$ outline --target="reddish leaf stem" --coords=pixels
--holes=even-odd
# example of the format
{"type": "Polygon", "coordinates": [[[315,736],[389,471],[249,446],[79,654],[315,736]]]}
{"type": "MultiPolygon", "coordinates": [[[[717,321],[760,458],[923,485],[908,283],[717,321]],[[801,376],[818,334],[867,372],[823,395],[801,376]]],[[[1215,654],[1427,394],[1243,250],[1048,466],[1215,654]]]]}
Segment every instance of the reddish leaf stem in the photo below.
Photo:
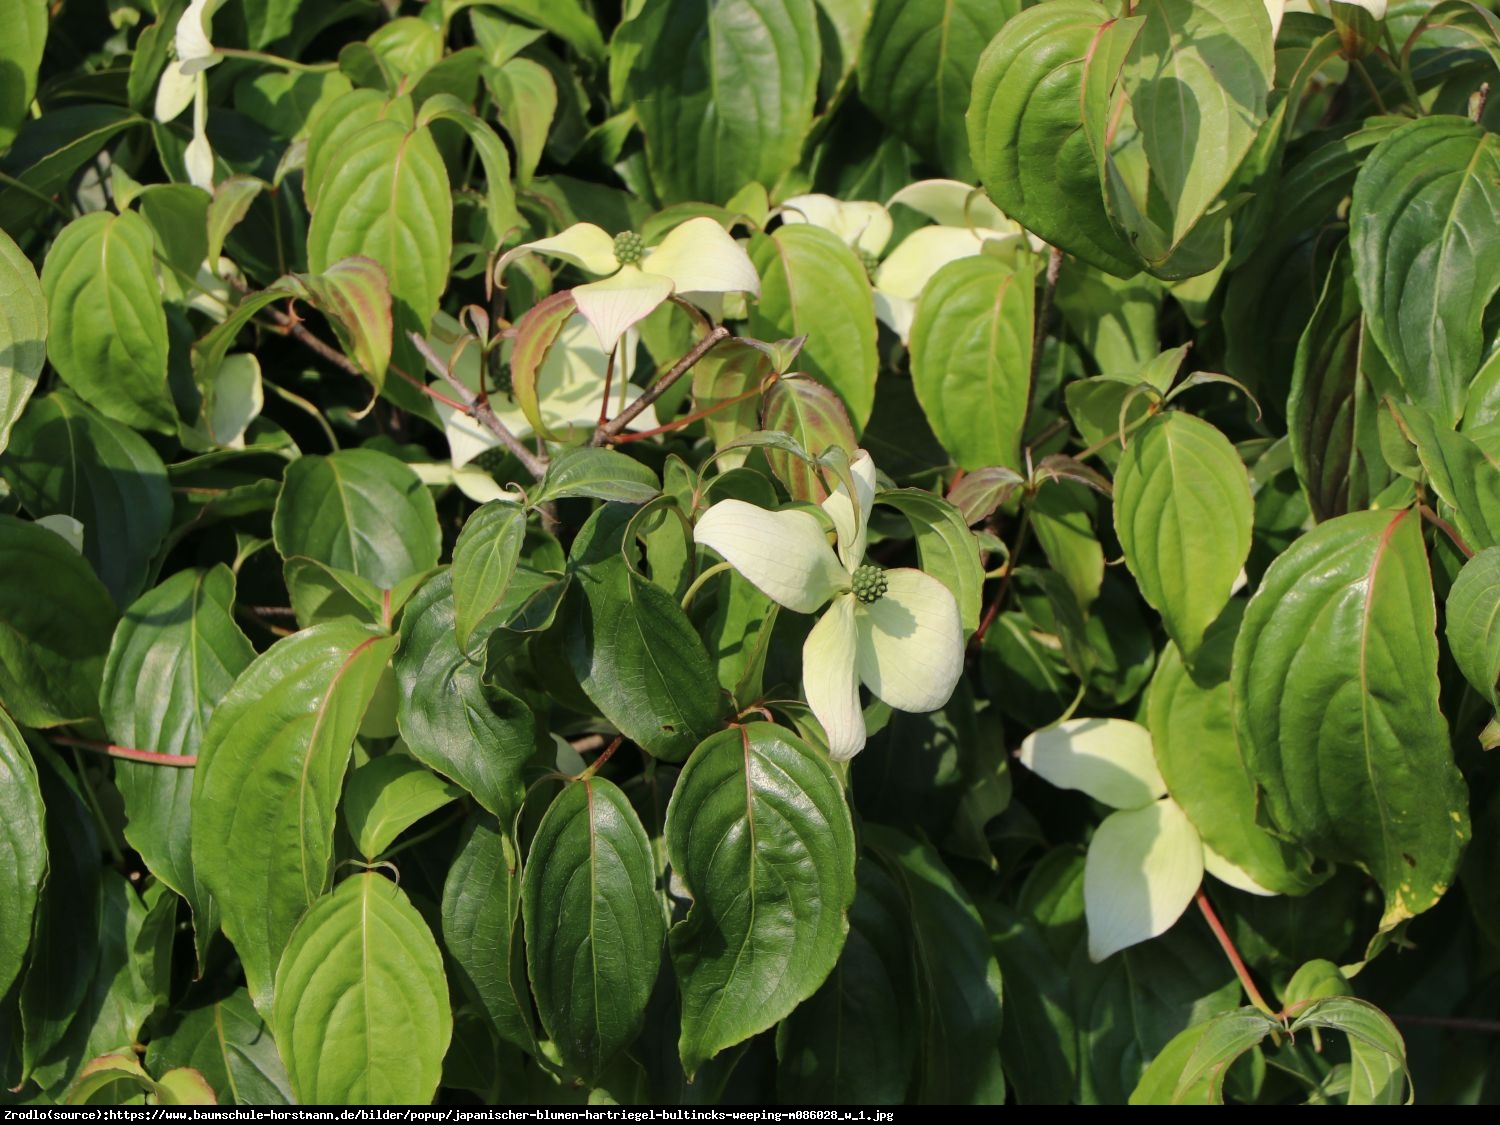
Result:
{"type": "Polygon", "coordinates": [[[1195,897],[1197,905],[1204,918],[1230,962],[1251,1004],[1269,1016],[1276,1018],[1276,1014],[1267,1003],[1252,978],[1232,939],[1211,905],[1205,892],[1200,885],[1195,897]]]}
{"type": "Polygon", "coordinates": [[[196,765],[197,757],[192,755],[175,755],[120,746],[115,744],[60,734],[51,734],[47,737],[52,741],[60,744],[92,751],[113,757],[148,764],[178,768],[190,768],[196,765]]]}
{"type": "Polygon", "coordinates": [[[669,371],[648,388],[643,394],[628,405],[612,420],[597,427],[590,443],[594,446],[602,446],[617,439],[630,423],[656,401],[714,347],[730,336],[728,329],[718,325],[684,355],[669,371]]]}

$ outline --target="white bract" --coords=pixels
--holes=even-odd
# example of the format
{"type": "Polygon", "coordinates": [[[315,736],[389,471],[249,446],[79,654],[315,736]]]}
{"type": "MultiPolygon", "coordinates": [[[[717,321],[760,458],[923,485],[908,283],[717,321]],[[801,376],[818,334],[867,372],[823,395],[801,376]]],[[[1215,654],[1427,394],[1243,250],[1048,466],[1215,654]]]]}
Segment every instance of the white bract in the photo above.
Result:
{"type": "Polygon", "coordinates": [[[1029,244],[1041,247],[1019,224],[1007,218],[977,187],[954,180],[927,180],[914,183],[899,191],[883,205],[868,201],[841,201],[826,195],[792,196],[781,205],[783,222],[815,224],[839,236],[871,264],[877,316],[907,343],[919,295],[934,275],[947,263],[986,252],[1004,252],[1004,248],[1029,244]],[[872,265],[884,250],[893,230],[889,207],[905,205],[935,221],[935,225],[918,228],[901,241],[879,265],[872,265]]]}
{"type": "Polygon", "coordinates": [[[1161,934],[1173,925],[1194,897],[1205,871],[1235,888],[1259,895],[1272,893],[1206,845],[1182,808],[1171,798],[1157,766],[1150,732],[1128,720],[1091,718],[1068,721],[1030,734],[1024,741],[1019,754],[1022,763],[1055,786],[1078,790],[1118,810],[1104,819],[1091,839],[1085,865],[1084,893],[1090,959],[1098,962],[1118,951],[1161,934]]]}
{"type": "Polygon", "coordinates": [[[759,277],[744,250],[714,219],[698,216],[673,228],[656,247],[646,247],[639,235],[628,231],[612,237],[594,223],[577,223],[554,237],[523,244],[506,253],[495,267],[497,279],[512,260],[524,253],[538,253],[559,258],[603,279],[571,289],[580,313],[593,328],[604,353],[610,353],[623,334],[674,295],[699,304],[716,302],[722,294],[743,293],[759,296],[759,277]]]}
{"type": "Polygon", "coordinates": [[[769,511],[738,500],[723,500],[705,511],[694,530],[695,541],[714,550],[773,601],[799,613],[811,613],[830,603],[807,637],[803,650],[804,690],[808,704],[827,735],[830,752],[836,760],[847,760],[865,746],[866,734],[859,693],[860,682],[892,707],[909,712],[933,711],[947,703],[963,670],[964,639],[958,606],[952,593],[940,581],[912,567],[887,570],[863,563],[875,486],[875,468],[868,454],[861,450],[849,466],[855,496],[842,482],[821,506],[835,527],[836,552],[816,515],[804,510],[769,511]]]}
{"type": "Polygon", "coordinates": [[[210,192],[214,187],[214,156],[206,134],[207,102],[206,70],[221,61],[210,39],[212,16],[224,0],[194,0],[178,21],[175,31],[176,60],[167,64],[158,87],[154,110],[156,118],[163,123],[173,120],[180,115],[190,102],[193,106],[193,138],[184,152],[184,164],[191,183],[210,192]]]}
{"type": "MultiPolygon", "coordinates": [[[[1273,39],[1278,34],[1284,13],[1290,11],[1310,12],[1314,10],[1311,0],[1263,0],[1272,23],[1273,39]]],[[[1376,20],[1384,19],[1388,6],[1388,0],[1338,0],[1351,6],[1364,9],[1376,20]]],[[[1325,12],[1329,8],[1326,1],[1323,5],[1325,12]]]]}

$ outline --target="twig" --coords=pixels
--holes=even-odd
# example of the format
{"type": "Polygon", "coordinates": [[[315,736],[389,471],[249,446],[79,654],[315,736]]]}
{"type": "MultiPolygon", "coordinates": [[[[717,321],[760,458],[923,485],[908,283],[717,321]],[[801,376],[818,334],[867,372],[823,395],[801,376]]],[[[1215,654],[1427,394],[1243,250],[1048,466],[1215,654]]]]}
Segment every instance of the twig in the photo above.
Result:
{"type": "Polygon", "coordinates": [[[1051,246],[1045,278],[1045,282],[1040,303],[1036,311],[1026,419],[1029,420],[1042,358],[1047,330],[1064,255],[1062,250],[1051,246]]]}
{"type": "Polygon", "coordinates": [[[1000,578],[998,588],[970,642],[971,651],[978,651],[988,630],[998,616],[1008,593],[1013,573],[1019,557],[1026,544],[1030,526],[1030,509],[1029,504],[1022,507],[1019,527],[1014,545],[1008,553],[1005,572],[1000,578]]]}
{"type": "Polygon", "coordinates": [[[114,744],[59,734],[48,734],[51,741],[67,746],[89,750],[117,758],[149,764],[179,768],[190,768],[196,765],[198,759],[192,755],[174,755],[120,746],[114,744]]]}
{"type": "Polygon", "coordinates": [[[730,336],[728,329],[718,325],[684,355],[668,372],[653,384],[640,396],[622,410],[614,419],[597,427],[590,444],[595,447],[604,445],[619,436],[631,422],[654,403],[715,346],[730,336]]]}
{"type": "Polygon", "coordinates": [[[548,459],[528,447],[516,437],[494,413],[491,407],[464,384],[435,353],[423,338],[413,331],[407,335],[424,359],[445,379],[462,401],[455,406],[472,417],[492,433],[509,452],[514,455],[534,478],[540,480],[547,470],[548,459]]]}
{"type": "Polygon", "coordinates": [[[1475,553],[1473,549],[1450,523],[1441,517],[1425,503],[1419,503],[1418,507],[1421,515],[1437,528],[1446,534],[1455,546],[1466,559],[1473,558],[1475,553]]]}
{"type": "Polygon", "coordinates": [[[1390,1017],[1393,1022],[1416,1027],[1429,1027],[1442,1029],[1500,1035],[1500,1020],[1494,1020],[1466,1017],[1447,1017],[1391,1013],[1390,1017]]]}
{"type": "Polygon", "coordinates": [[[1200,887],[1196,894],[1195,899],[1200,911],[1230,962],[1251,1004],[1272,1018],[1279,1018],[1267,1003],[1252,978],[1232,939],[1213,909],[1204,890],[1200,887]]]}

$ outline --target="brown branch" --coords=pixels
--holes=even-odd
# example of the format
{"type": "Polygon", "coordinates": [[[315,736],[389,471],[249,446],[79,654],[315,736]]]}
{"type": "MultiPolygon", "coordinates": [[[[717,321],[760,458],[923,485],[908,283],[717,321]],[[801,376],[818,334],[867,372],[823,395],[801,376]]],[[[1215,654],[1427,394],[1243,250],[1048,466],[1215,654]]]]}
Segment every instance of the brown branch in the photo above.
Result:
{"type": "Polygon", "coordinates": [[[547,470],[548,460],[545,456],[533,451],[517,438],[494,413],[488,403],[481,399],[458,378],[418,333],[409,332],[408,336],[424,359],[447,381],[461,400],[457,407],[477,421],[495,436],[535,479],[540,480],[547,470]]]}
{"type": "Polygon", "coordinates": [[[717,326],[684,355],[670,370],[647,389],[643,394],[628,405],[612,420],[597,427],[590,443],[593,447],[602,446],[618,437],[632,421],[653,404],[715,346],[730,336],[729,331],[722,326],[717,326]]]}
{"type": "Polygon", "coordinates": [[[1447,1017],[1390,1013],[1390,1019],[1394,1022],[1415,1027],[1428,1027],[1449,1030],[1474,1032],[1484,1034],[1500,1034],[1500,1020],[1495,1020],[1465,1017],[1447,1017]]]}
{"type": "Polygon", "coordinates": [[[60,734],[48,734],[48,739],[60,744],[92,751],[121,759],[155,765],[179,768],[190,768],[196,765],[197,757],[190,755],[174,755],[120,746],[114,744],[60,734]]]}

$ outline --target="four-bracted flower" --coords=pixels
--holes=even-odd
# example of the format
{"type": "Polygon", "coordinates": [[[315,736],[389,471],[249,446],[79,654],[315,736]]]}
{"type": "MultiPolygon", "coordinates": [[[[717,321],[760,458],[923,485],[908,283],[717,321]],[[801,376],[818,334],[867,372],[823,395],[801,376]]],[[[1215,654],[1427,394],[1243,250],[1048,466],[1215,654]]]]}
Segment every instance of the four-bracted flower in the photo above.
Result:
{"type": "Polygon", "coordinates": [[[759,276],[745,252],[716,220],[699,216],[674,227],[656,247],[647,247],[639,234],[627,231],[613,237],[592,223],[577,223],[555,236],[523,244],[507,252],[495,267],[497,278],[514,258],[524,253],[540,253],[559,258],[603,279],[572,288],[578,310],[594,329],[605,354],[611,353],[622,334],[674,295],[690,300],[709,295],[743,292],[759,296],[759,276]]]}
{"type": "Polygon", "coordinates": [[[821,505],[836,529],[837,553],[830,545],[818,517],[804,510],[769,511],[738,500],[725,500],[711,506],[695,525],[694,540],[715,551],[773,601],[797,612],[810,613],[832,602],[808,635],[803,650],[804,690],[808,704],[824,729],[833,758],[846,761],[864,747],[866,734],[859,696],[859,682],[896,710],[930,712],[947,703],[962,673],[964,641],[959,609],[952,593],[940,581],[912,567],[886,570],[864,562],[869,512],[874,500],[875,470],[869,455],[862,450],[849,466],[856,496],[842,484],[821,505]]]}

